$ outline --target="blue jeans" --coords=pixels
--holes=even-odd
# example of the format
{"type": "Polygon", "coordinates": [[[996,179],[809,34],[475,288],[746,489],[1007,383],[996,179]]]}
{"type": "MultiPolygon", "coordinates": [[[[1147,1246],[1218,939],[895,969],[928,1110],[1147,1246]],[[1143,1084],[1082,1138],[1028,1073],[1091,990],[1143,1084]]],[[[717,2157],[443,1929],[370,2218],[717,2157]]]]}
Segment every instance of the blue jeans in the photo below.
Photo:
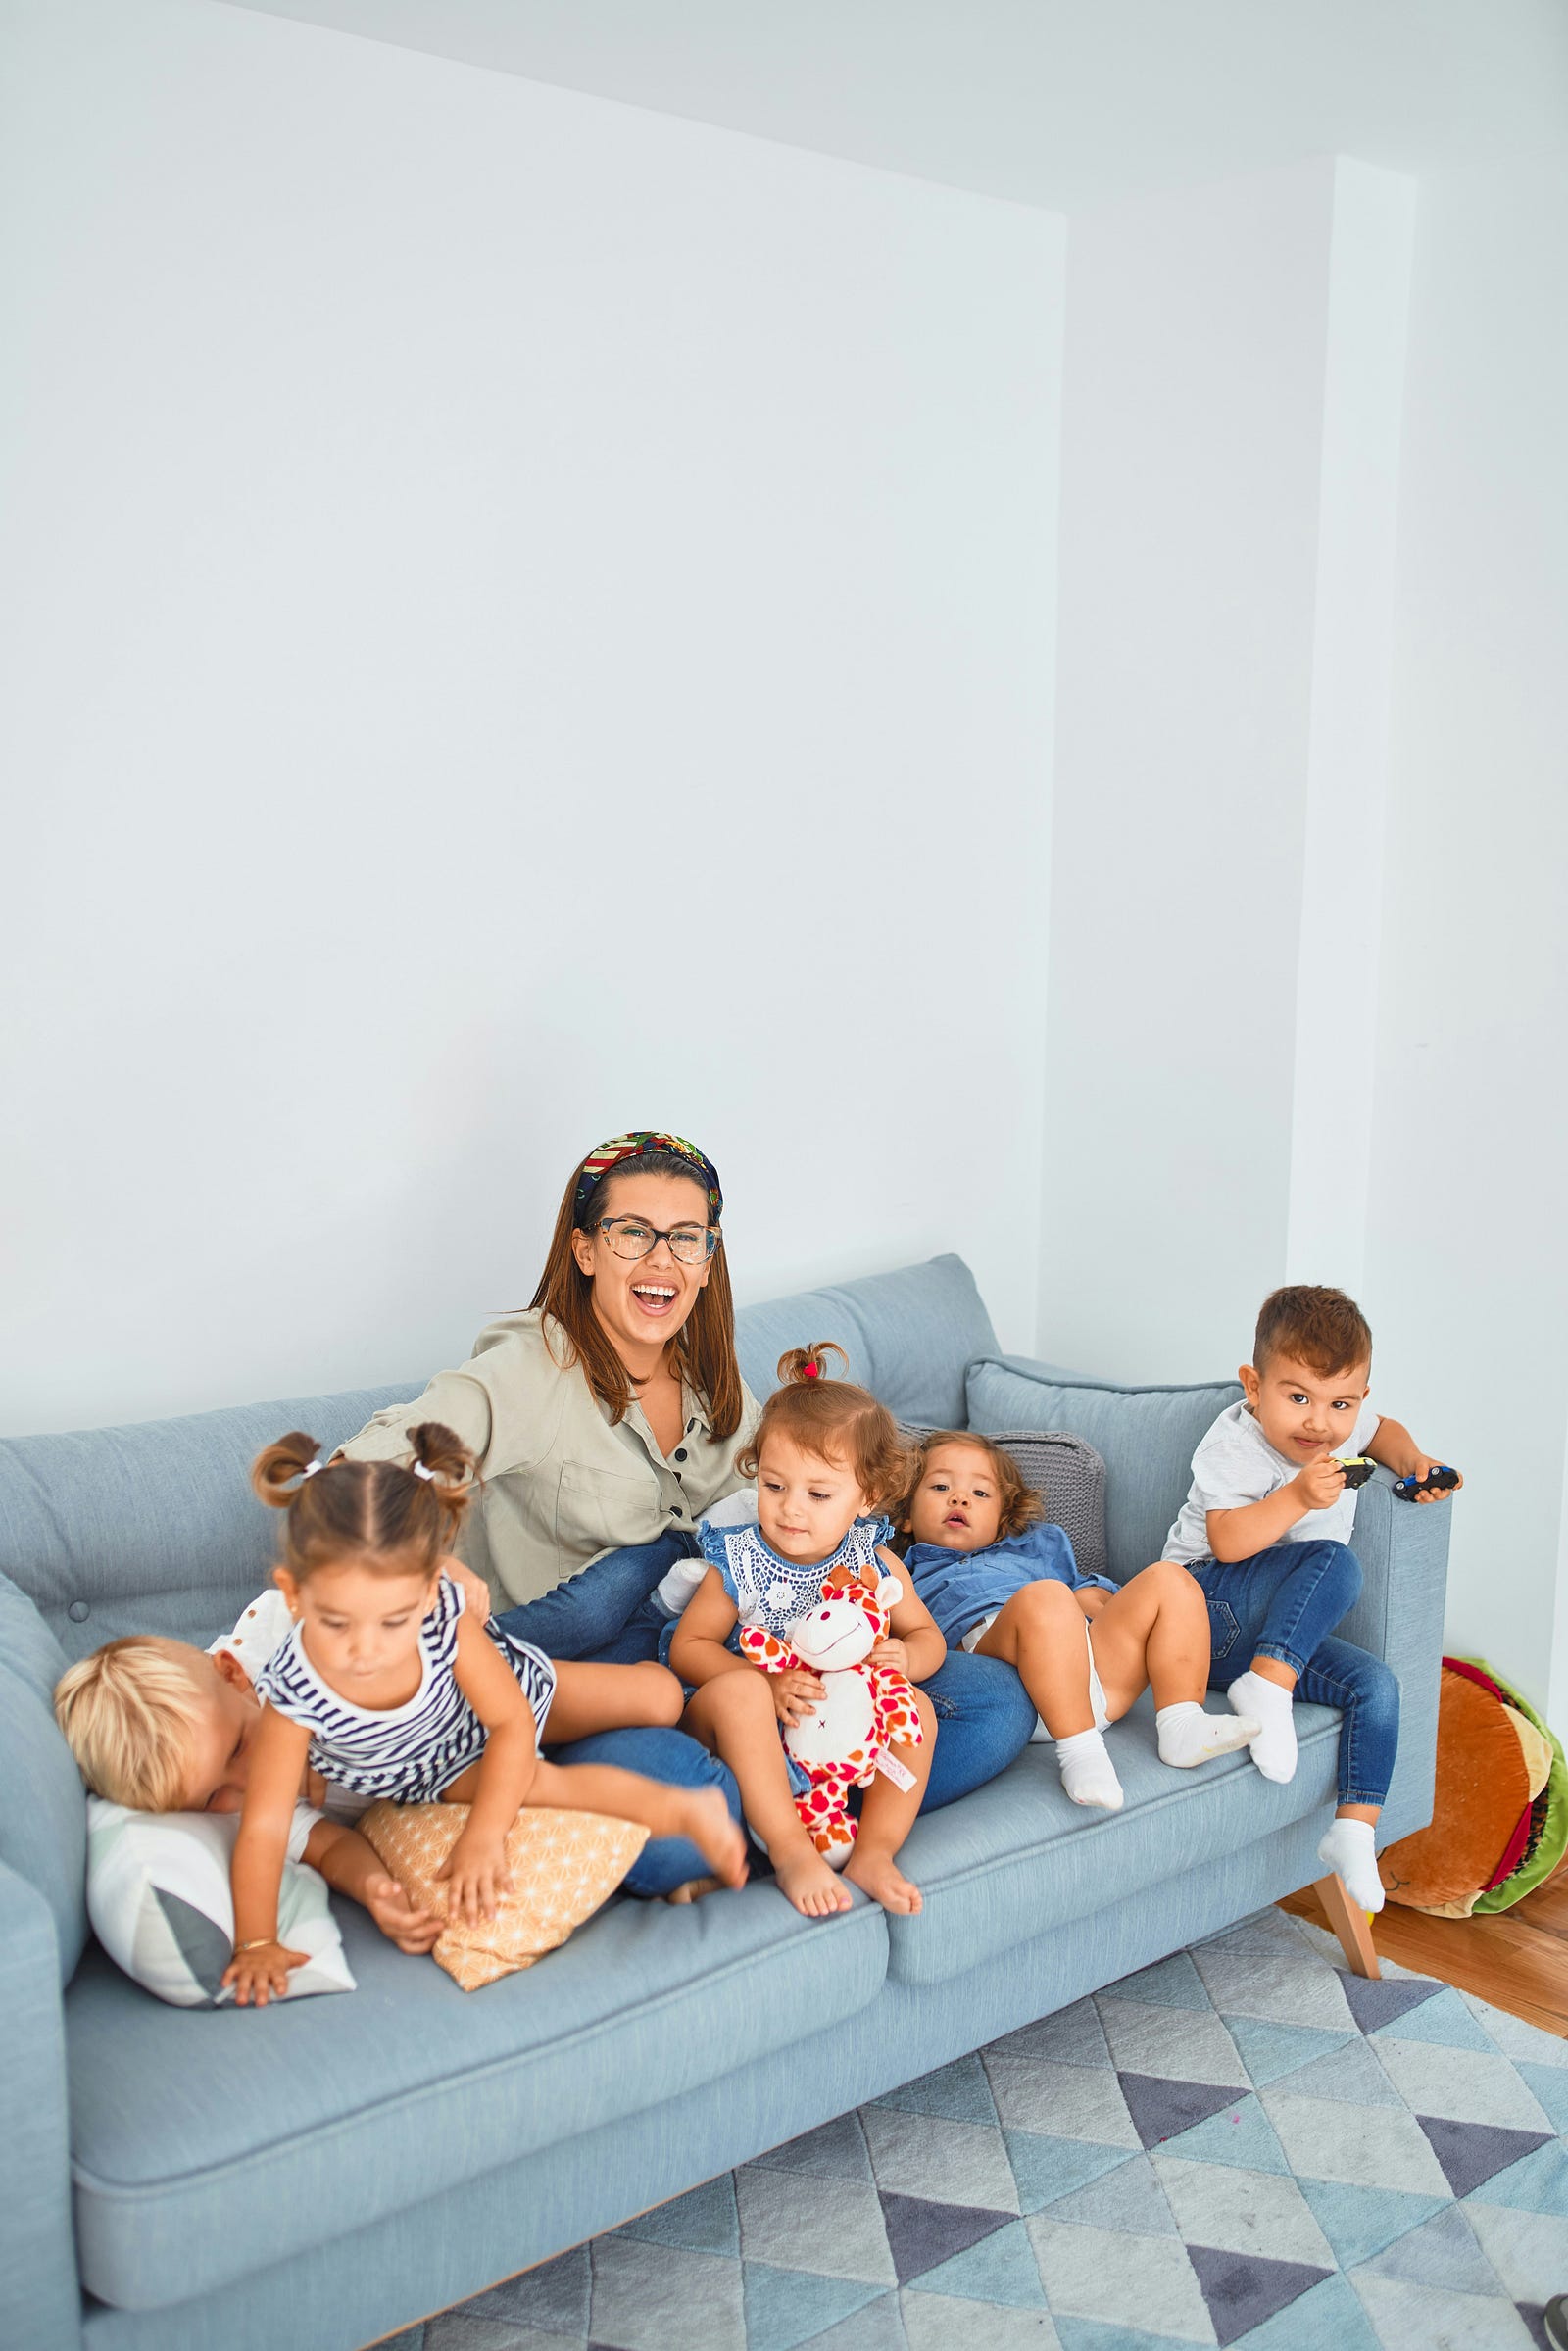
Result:
{"type": "MultiPolygon", "coordinates": [[[[649,1595],[676,1559],[695,1553],[695,1539],[688,1534],[667,1534],[647,1544],[612,1552],[539,1598],[500,1614],[494,1621],[512,1636],[531,1641],[552,1658],[633,1664],[655,1656],[659,1632],[666,1620],[649,1595]]],[[[735,1820],[742,1818],[738,1788],[728,1768],[686,1734],[662,1726],[632,1726],[605,1732],[547,1751],[551,1761],[563,1765],[591,1762],[612,1764],[673,1787],[720,1787],[735,1820]]],[[[659,1897],[707,1872],[708,1865],[688,1839],[661,1838],[649,1840],[623,1882],[624,1891],[659,1897]]]]}
{"type": "MultiPolygon", "coordinates": [[[[496,1620],[511,1635],[530,1641],[549,1656],[627,1663],[655,1658],[666,1619],[649,1595],[675,1560],[697,1554],[695,1539],[689,1534],[665,1534],[648,1544],[612,1552],[541,1598],[507,1612],[496,1620]]],[[[938,1718],[939,1735],[922,1812],[939,1809],[994,1778],[1021,1753],[1035,1726],[1036,1712],[1015,1670],[1000,1661],[951,1650],[942,1668],[923,1685],[938,1718]]],[[[638,1732],[603,1734],[612,1739],[651,1736],[638,1732]]],[[[647,1850],[628,1883],[629,1886],[648,1860],[647,1850]]],[[[683,1734],[662,1732],[659,1737],[685,1739],[683,1734]]]]}
{"type": "Polygon", "coordinates": [[[495,1620],[509,1635],[530,1641],[552,1658],[617,1663],[640,1662],[656,1656],[659,1633],[668,1621],[650,1596],[676,1560],[697,1555],[696,1538],[688,1533],[665,1533],[647,1544],[612,1551],[539,1598],[507,1611],[495,1620]]]}
{"type": "Polygon", "coordinates": [[[1352,1550],[1334,1541],[1308,1541],[1275,1545],[1244,1560],[1223,1564],[1210,1558],[1190,1564],[1207,1601],[1211,1644],[1210,1687],[1228,1686],[1258,1655],[1277,1659],[1298,1673],[1298,1691],[1304,1700],[1340,1708],[1343,1717],[1339,1747],[1338,1797],[1340,1804],[1381,1806],[1386,1799],[1396,1753],[1400,1688],[1386,1663],[1332,1634],[1360,1593],[1363,1574],[1352,1550]]]}

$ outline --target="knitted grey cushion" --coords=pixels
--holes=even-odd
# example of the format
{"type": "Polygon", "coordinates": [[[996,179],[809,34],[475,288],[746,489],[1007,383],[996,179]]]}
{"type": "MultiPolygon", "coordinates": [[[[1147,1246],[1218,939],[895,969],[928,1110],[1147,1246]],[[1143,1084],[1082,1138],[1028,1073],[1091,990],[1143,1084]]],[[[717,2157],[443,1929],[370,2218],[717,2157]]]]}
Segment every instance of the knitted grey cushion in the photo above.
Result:
{"type": "MultiPolygon", "coordinates": [[[[1013,1458],[1026,1482],[1043,1497],[1046,1519],[1062,1527],[1069,1537],[1079,1568],[1089,1574],[1107,1576],[1105,1526],[1105,1465],[1101,1455],[1081,1438],[1070,1432],[1013,1431],[991,1434],[983,1441],[998,1444],[1013,1458]]],[[[923,1439],[931,1431],[900,1423],[901,1433],[912,1443],[923,1439]]]]}

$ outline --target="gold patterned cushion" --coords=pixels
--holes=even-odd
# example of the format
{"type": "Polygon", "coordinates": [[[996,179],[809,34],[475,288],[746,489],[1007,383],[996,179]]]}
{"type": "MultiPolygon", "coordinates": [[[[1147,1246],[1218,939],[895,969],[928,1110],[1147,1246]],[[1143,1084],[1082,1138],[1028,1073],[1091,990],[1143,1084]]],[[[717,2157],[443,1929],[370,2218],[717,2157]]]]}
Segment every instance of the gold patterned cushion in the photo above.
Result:
{"type": "MultiPolygon", "coordinates": [[[[464,1990],[471,1990],[529,1965],[561,1944],[610,1897],[637,1857],[649,1836],[647,1828],[601,1815],[548,1807],[523,1808],[506,1838],[506,1857],[514,1885],[492,1918],[475,1926],[456,1924],[445,1927],[431,1954],[464,1990]]],[[[436,1803],[403,1806],[376,1801],[356,1824],[416,1908],[445,1913],[448,1887],[437,1876],[469,1818],[467,1805],[436,1803]]]]}

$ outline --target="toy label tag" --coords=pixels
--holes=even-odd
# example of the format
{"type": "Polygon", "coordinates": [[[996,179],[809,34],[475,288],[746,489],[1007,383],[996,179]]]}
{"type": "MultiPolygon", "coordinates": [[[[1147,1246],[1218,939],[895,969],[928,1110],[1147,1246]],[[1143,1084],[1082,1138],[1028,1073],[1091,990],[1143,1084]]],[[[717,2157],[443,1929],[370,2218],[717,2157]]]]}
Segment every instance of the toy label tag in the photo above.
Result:
{"type": "Polygon", "coordinates": [[[875,1770],[885,1776],[903,1792],[906,1792],[915,1786],[915,1775],[885,1748],[878,1755],[875,1770]]]}

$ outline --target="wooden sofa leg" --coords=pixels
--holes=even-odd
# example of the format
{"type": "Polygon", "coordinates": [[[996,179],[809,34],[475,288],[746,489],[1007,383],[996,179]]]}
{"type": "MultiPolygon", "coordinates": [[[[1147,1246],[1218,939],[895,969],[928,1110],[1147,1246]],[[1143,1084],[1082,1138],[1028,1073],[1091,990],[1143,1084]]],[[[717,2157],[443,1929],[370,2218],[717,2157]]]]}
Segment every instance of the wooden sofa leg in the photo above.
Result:
{"type": "Polygon", "coordinates": [[[1351,1971],[1361,1977],[1380,1981],[1381,1971],[1368,1915],[1351,1900],[1342,1878],[1336,1872],[1315,1883],[1313,1888],[1341,1944],[1351,1971]]]}

